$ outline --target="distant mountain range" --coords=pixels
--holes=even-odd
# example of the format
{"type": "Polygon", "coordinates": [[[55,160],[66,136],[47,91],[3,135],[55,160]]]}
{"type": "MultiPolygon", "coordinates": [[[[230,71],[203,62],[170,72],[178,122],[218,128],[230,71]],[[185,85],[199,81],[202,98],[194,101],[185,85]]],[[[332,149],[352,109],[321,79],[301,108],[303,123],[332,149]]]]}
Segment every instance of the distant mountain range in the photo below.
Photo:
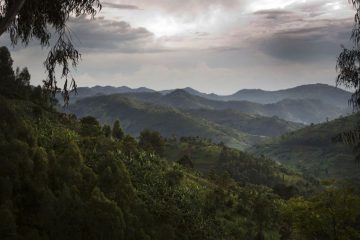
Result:
{"type": "Polygon", "coordinates": [[[266,104],[262,104],[246,101],[226,101],[212,100],[202,97],[190,94],[185,90],[179,89],[164,95],[158,92],[136,93],[124,93],[123,95],[130,98],[134,98],[142,101],[164,106],[169,106],[185,110],[194,109],[221,110],[225,110],[229,109],[244,113],[271,117],[275,116],[284,120],[306,124],[323,122],[327,120],[331,120],[350,112],[349,108],[343,108],[325,103],[323,101],[316,99],[285,99],[276,103],[266,104]]]}
{"type": "Polygon", "coordinates": [[[308,99],[313,99],[320,100],[327,104],[333,105],[342,108],[348,107],[348,100],[350,99],[351,93],[346,91],[329,85],[323,84],[311,84],[309,85],[304,85],[296,87],[283,90],[273,91],[266,91],[258,89],[247,89],[241,90],[232,95],[228,96],[221,96],[218,98],[215,96],[218,100],[233,101],[240,101],[244,100],[259,103],[265,104],[274,103],[281,101],[285,99],[293,99],[297,100],[308,99]]]}
{"type": "MultiPolygon", "coordinates": [[[[246,101],[263,104],[269,104],[278,102],[287,99],[301,100],[304,99],[314,99],[323,101],[324,103],[342,108],[347,108],[351,93],[339,88],[324,84],[309,84],[287,89],[274,91],[267,91],[259,89],[243,89],[231,95],[222,96],[213,93],[211,94],[203,93],[194,89],[189,87],[181,89],[190,94],[195,96],[199,96],[208,99],[222,101],[246,101]]],[[[79,94],[73,97],[72,101],[82,98],[100,95],[108,95],[118,93],[138,93],[140,92],[153,93],[158,91],[147,88],[137,88],[133,89],[125,86],[121,87],[115,87],[107,86],[103,87],[99,86],[89,88],[87,87],[82,87],[77,90],[79,94]]],[[[163,95],[166,95],[179,89],[171,89],[157,92],[163,95]]]]}
{"type": "Polygon", "coordinates": [[[277,136],[305,127],[303,124],[318,123],[332,120],[342,115],[346,115],[351,112],[347,104],[350,93],[337,88],[321,84],[306,85],[290,89],[272,92],[257,90],[242,90],[231,96],[220,96],[202,93],[190,88],[163,91],[159,92],[146,88],[133,89],[126,87],[105,87],[79,88],[77,96],[71,96],[72,101],[68,110],[81,117],[91,115],[97,118],[103,123],[112,124],[116,119],[120,119],[127,133],[137,136],[142,130],[147,128],[157,130],[166,137],[177,136],[197,136],[205,138],[210,138],[216,142],[223,142],[233,147],[243,149],[257,143],[265,138],[277,136]],[[257,101],[239,100],[236,99],[253,99],[256,93],[258,97],[257,101]],[[255,92],[253,96],[248,92],[255,92]],[[270,103],[257,103],[259,102],[272,102],[270,103]]]}
{"type": "MultiPolygon", "coordinates": [[[[253,89],[246,90],[241,90],[232,95],[224,96],[202,93],[194,89],[190,88],[166,90],[158,92],[148,88],[139,88],[133,89],[125,86],[121,87],[101,86],[78,88],[78,95],[72,94],[70,99],[72,104],[78,100],[90,97],[115,94],[123,94],[126,96],[146,102],[165,106],[169,106],[181,109],[204,109],[223,110],[230,109],[249,114],[255,114],[269,117],[276,116],[285,120],[295,122],[306,124],[323,122],[334,119],[340,116],[347,115],[352,111],[348,103],[351,93],[335,87],[323,84],[310,84],[277,91],[268,91],[253,89]]],[[[59,100],[62,97],[58,96],[59,100]]]]}
{"type": "Polygon", "coordinates": [[[126,133],[136,136],[144,129],[150,129],[158,131],[165,137],[198,137],[210,139],[216,143],[222,142],[229,146],[248,151],[258,155],[264,155],[310,175],[325,179],[351,179],[360,182],[358,171],[354,166],[354,156],[351,148],[339,143],[335,143],[331,140],[335,135],[352,128],[360,118],[358,114],[340,118],[341,115],[347,115],[352,112],[346,103],[352,94],[340,89],[320,84],[302,86],[291,89],[272,92],[257,90],[243,90],[229,97],[215,100],[217,97],[204,94],[190,88],[171,90],[159,92],[144,88],[137,89],[105,87],[81,88],[75,102],[73,98],[67,111],[74,113],[79,117],[94,116],[103,124],[112,124],[115,120],[119,119],[126,133]],[[259,97],[256,102],[253,98],[257,93],[259,97]],[[238,101],[235,96],[246,100],[238,101]]]}

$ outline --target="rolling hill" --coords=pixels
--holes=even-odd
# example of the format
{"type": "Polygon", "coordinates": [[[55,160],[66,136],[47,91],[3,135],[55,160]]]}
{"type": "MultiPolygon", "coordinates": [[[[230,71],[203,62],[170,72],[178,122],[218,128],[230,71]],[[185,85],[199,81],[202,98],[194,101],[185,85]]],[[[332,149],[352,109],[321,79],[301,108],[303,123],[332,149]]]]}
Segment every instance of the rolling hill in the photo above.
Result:
{"type": "Polygon", "coordinates": [[[233,128],[243,132],[250,133],[250,134],[268,136],[272,137],[281,135],[291,131],[297,130],[305,126],[302,124],[296,123],[283,120],[277,117],[266,117],[262,116],[243,113],[239,111],[230,109],[221,110],[199,109],[191,109],[185,111],[192,115],[209,121],[214,122],[220,125],[233,128]]]}
{"type": "MultiPolygon", "coordinates": [[[[70,93],[70,102],[72,103],[84,98],[98,96],[105,95],[109,95],[119,93],[140,93],[155,92],[154,90],[147,88],[143,87],[137,88],[130,88],[126,86],[119,87],[107,86],[96,86],[92,87],[81,87],[77,88],[77,92],[75,95],[75,92],[70,93]]],[[[61,94],[57,94],[57,99],[61,102],[62,102],[62,98],[61,94]]]]}
{"type": "Polygon", "coordinates": [[[258,155],[264,155],[280,162],[321,178],[350,179],[355,179],[360,180],[360,169],[356,163],[354,158],[354,154],[351,147],[341,143],[337,143],[332,140],[336,135],[354,127],[360,118],[360,115],[353,115],[348,117],[337,119],[327,123],[313,125],[266,141],[249,149],[249,151],[258,155]]]}
{"type": "Polygon", "coordinates": [[[302,128],[302,124],[290,122],[274,117],[265,117],[258,115],[253,115],[240,112],[236,110],[220,109],[204,109],[212,106],[207,103],[212,101],[185,93],[187,98],[182,98],[183,92],[179,90],[168,95],[162,96],[158,93],[117,94],[106,96],[101,96],[79,100],[75,103],[70,105],[68,110],[81,117],[88,115],[94,116],[103,123],[112,124],[116,119],[120,119],[125,130],[136,137],[143,129],[147,128],[157,130],[166,137],[177,136],[199,136],[203,138],[210,138],[215,142],[220,142],[222,141],[230,146],[242,149],[260,141],[265,137],[275,136],[302,128]],[[180,102],[184,108],[188,104],[195,108],[191,109],[180,108],[177,104],[179,97],[186,100],[180,102]],[[145,98],[148,102],[140,100],[145,98]],[[194,107],[196,102],[198,104],[196,108],[194,107]],[[164,102],[159,104],[159,100],[164,102]],[[198,99],[202,100],[197,102],[198,99]]]}
{"type": "Polygon", "coordinates": [[[247,89],[241,90],[232,95],[228,96],[222,96],[216,99],[228,101],[244,101],[242,100],[265,104],[274,103],[281,101],[285,99],[314,99],[321,100],[325,103],[336,106],[342,108],[348,107],[348,101],[351,97],[351,93],[346,91],[329,85],[323,84],[310,84],[308,85],[303,85],[292,88],[282,90],[274,91],[266,91],[259,89],[247,89]]]}
{"type": "Polygon", "coordinates": [[[288,121],[297,122],[306,124],[324,122],[324,121],[334,119],[349,112],[349,109],[345,110],[335,106],[325,103],[320,100],[312,99],[286,99],[276,103],[268,104],[262,104],[246,101],[221,101],[211,100],[203,97],[192,95],[184,90],[179,89],[164,95],[156,92],[154,93],[124,93],[125,96],[143,101],[165,106],[169,106],[181,109],[199,109],[222,110],[232,109],[244,113],[253,114],[270,117],[276,116],[288,121]]]}
{"type": "Polygon", "coordinates": [[[125,86],[119,87],[106,86],[84,87],[78,88],[78,95],[73,95],[72,101],[74,101],[83,98],[101,95],[108,95],[118,93],[153,93],[157,92],[161,95],[166,95],[178,90],[182,90],[192,95],[201,97],[212,100],[223,101],[248,101],[263,104],[269,104],[278,102],[287,99],[299,100],[310,99],[322,100],[324,103],[342,108],[348,108],[348,100],[350,99],[351,93],[339,88],[324,84],[309,84],[307,85],[303,85],[292,88],[274,91],[267,91],[259,89],[242,89],[231,95],[220,95],[212,93],[210,94],[204,93],[189,87],[181,89],[173,89],[158,91],[143,87],[133,89],[125,86]]]}
{"type": "Polygon", "coordinates": [[[230,146],[242,149],[248,147],[254,143],[259,141],[262,137],[249,134],[211,122],[198,118],[174,108],[154,105],[155,104],[146,103],[119,95],[112,95],[108,96],[101,96],[90,98],[80,100],[76,103],[69,106],[68,111],[75,113],[78,117],[82,117],[90,115],[96,117],[101,123],[112,124],[115,120],[119,119],[126,132],[137,137],[141,131],[145,129],[149,129],[156,130],[166,137],[179,136],[198,136],[204,138],[210,138],[217,142],[223,142],[230,146]]]}

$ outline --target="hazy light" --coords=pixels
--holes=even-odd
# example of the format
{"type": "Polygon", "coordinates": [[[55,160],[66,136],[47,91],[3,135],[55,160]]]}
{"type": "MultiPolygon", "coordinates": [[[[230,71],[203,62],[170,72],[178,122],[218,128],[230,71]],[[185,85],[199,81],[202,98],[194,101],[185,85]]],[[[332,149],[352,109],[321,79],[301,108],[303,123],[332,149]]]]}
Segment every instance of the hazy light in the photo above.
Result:
{"type": "Polygon", "coordinates": [[[176,20],[175,18],[171,17],[162,16],[158,16],[153,19],[147,24],[145,26],[148,30],[154,33],[156,37],[171,36],[172,36],[188,31],[193,26],[190,24],[184,24],[176,20]]]}
{"type": "Polygon", "coordinates": [[[300,0],[270,0],[272,1],[266,0],[258,0],[253,3],[250,4],[248,8],[250,10],[248,11],[254,12],[262,10],[277,9],[281,9],[285,8],[289,5],[300,2],[306,2],[306,0],[298,1],[300,0]]]}

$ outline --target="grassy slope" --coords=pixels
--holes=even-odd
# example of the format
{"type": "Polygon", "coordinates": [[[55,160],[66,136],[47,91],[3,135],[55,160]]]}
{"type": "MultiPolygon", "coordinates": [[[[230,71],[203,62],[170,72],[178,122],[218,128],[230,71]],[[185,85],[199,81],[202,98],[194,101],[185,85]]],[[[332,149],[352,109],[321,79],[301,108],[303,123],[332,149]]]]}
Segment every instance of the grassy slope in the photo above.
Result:
{"type": "Polygon", "coordinates": [[[333,137],[342,132],[352,128],[356,123],[360,115],[353,115],[348,117],[335,120],[327,123],[314,125],[264,142],[251,148],[250,151],[259,155],[263,154],[281,162],[315,175],[321,178],[355,178],[360,179],[360,169],[356,164],[354,160],[354,156],[351,148],[343,144],[332,141],[333,137]]]}

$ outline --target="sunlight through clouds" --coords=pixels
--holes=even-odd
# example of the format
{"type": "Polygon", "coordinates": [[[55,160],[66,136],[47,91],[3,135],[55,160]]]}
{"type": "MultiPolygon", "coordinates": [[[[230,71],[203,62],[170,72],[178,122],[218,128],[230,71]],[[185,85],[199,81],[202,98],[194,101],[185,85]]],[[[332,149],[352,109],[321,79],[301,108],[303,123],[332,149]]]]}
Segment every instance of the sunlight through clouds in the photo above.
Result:
{"type": "MultiPolygon", "coordinates": [[[[106,84],[118,86],[126,83],[132,86],[150,86],[149,78],[161,85],[161,82],[167,82],[173,73],[176,77],[171,81],[175,88],[189,84],[200,87],[199,90],[217,89],[223,93],[232,91],[227,86],[234,88],[250,88],[261,85],[263,89],[283,88],[308,83],[320,82],[334,84],[336,57],[341,49],[341,44],[348,44],[349,34],[353,25],[353,10],[346,0],[215,0],[105,0],[104,8],[94,20],[80,18],[70,22],[70,26],[77,34],[76,38],[84,59],[79,66],[79,71],[75,75],[84,76],[82,86],[100,77],[106,84]],[[152,69],[155,65],[159,71],[152,72],[152,77],[146,69],[152,69]],[[90,58],[96,51],[96,58],[90,58]],[[272,79],[272,85],[265,79],[272,79]],[[206,87],[203,83],[208,80],[206,87]]],[[[31,71],[38,84],[44,77],[43,68],[30,65],[31,71]]],[[[35,47],[21,54],[30,54],[39,50],[35,47]]],[[[20,52],[12,54],[21,64],[20,52]]],[[[2,44],[10,46],[9,41],[2,39],[2,44]]],[[[39,63],[44,59],[39,58],[39,63]]]]}
{"type": "Polygon", "coordinates": [[[292,4],[297,3],[305,3],[308,1],[304,0],[261,0],[256,0],[248,6],[248,10],[254,12],[263,10],[276,9],[283,9],[292,4]]]}

